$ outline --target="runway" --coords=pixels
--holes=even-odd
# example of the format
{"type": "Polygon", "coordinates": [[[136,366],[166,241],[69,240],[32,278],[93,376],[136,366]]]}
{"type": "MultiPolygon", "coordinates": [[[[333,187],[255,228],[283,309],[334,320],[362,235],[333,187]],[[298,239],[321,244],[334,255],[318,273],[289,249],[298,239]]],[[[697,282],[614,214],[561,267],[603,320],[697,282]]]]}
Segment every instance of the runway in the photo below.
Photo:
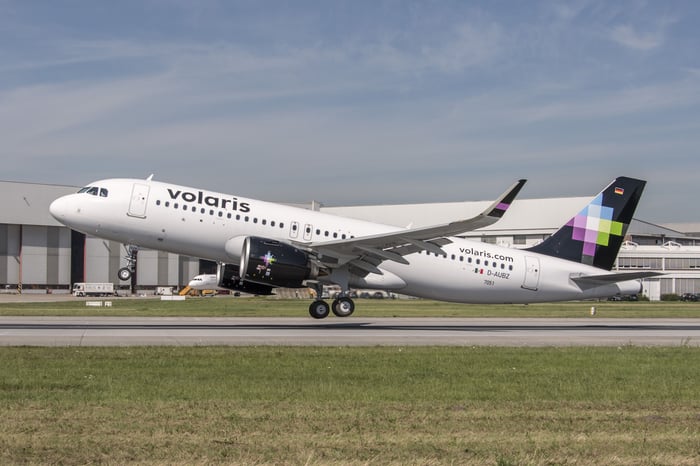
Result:
{"type": "Polygon", "coordinates": [[[634,345],[639,346],[700,346],[700,319],[588,319],[448,318],[333,318],[317,321],[307,318],[210,318],[56,317],[0,317],[0,346],[132,346],[155,345],[190,346],[214,345],[371,346],[379,345],[400,346],[436,345],[441,346],[602,346],[634,345]]]}

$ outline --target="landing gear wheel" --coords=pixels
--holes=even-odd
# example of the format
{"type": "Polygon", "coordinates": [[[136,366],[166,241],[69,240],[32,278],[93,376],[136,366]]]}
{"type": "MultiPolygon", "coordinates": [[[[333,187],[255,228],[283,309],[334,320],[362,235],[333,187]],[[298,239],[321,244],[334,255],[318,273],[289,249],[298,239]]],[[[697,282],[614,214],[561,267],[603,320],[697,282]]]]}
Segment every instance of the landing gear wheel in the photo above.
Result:
{"type": "Polygon", "coordinates": [[[127,281],[131,278],[132,274],[132,272],[128,267],[124,267],[124,268],[119,269],[118,274],[119,279],[123,281],[127,281]]]}
{"type": "Polygon", "coordinates": [[[355,307],[354,301],[350,298],[346,297],[342,297],[333,301],[332,306],[332,310],[335,315],[339,317],[347,317],[351,315],[354,311],[355,307]]]}
{"type": "Polygon", "coordinates": [[[326,318],[330,312],[330,308],[327,302],[320,300],[318,300],[311,303],[309,307],[309,312],[311,316],[315,319],[321,319],[326,318]]]}

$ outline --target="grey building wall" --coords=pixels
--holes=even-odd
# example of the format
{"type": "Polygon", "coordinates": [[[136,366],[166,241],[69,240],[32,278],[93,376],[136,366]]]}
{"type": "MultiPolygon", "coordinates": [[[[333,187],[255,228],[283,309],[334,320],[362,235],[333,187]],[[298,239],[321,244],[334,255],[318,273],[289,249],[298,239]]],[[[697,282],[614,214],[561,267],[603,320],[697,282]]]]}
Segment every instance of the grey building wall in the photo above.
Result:
{"type": "Polygon", "coordinates": [[[199,259],[185,256],[179,256],[177,268],[178,268],[178,283],[183,285],[189,282],[191,278],[200,273],[199,259]]]}
{"type": "Polygon", "coordinates": [[[84,280],[87,282],[111,282],[119,286],[117,274],[120,262],[120,244],[115,242],[93,237],[87,237],[85,244],[85,275],[84,280]]]}
{"type": "Polygon", "coordinates": [[[20,225],[30,225],[63,226],[50,215],[48,207],[52,201],[61,196],[77,192],[79,187],[57,185],[0,181],[0,196],[3,200],[0,210],[0,223],[20,225]]]}
{"type": "Polygon", "coordinates": [[[179,256],[162,251],[148,250],[140,250],[138,254],[137,271],[137,284],[144,286],[178,286],[180,277],[179,268],[179,256]]]}
{"type": "Polygon", "coordinates": [[[34,225],[16,225],[0,224],[0,284],[47,285],[53,286],[68,282],[70,275],[70,230],[61,227],[34,225]]]}
{"type": "Polygon", "coordinates": [[[20,226],[16,225],[0,224],[0,284],[16,284],[20,282],[19,272],[20,238],[20,226]]]}

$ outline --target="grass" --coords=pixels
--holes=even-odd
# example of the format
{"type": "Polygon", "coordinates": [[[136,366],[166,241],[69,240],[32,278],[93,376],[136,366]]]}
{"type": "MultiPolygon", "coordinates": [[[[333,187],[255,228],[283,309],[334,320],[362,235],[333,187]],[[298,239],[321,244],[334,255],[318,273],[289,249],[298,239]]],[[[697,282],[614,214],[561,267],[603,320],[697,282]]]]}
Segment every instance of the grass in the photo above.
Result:
{"type": "Polygon", "coordinates": [[[83,464],[87,463],[208,464],[625,464],[700,464],[700,348],[642,348],[629,346],[617,348],[398,348],[201,347],[197,348],[0,348],[0,464],[83,464]]]}
{"type": "MultiPolygon", "coordinates": [[[[21,348],[0,347],[0,464],[390,464],[591,465],[596,464],[643,465],[700,464],[700,347],[646,348],[626,346],[618,348],[366,347],[353,348],[245,347],[21,348]]],[[[421,300],[358,300],[355,316],[586,317],[595,305],[598,317],[699,317],[699,303],[585,302],[531,305],[463,305],[421,300]]],[[[0,315],[233,316],[308,316],[306,300],[216,298],[167,303],[152,299],[114,299],[112,308],[86,308],[84,301],[65,298],[51,303],[0,303],[0,315]]]]}
{"type": "MultiPolygon", "coordinates": [[[[589,317],[591,305],[596,307],[598,317],[623,318],[700,318],[700,303],[662,302],[619,302],[595,301],[516,305],[474,305],[450,303],[427,300],[385,300],[357,299],[354,317],[421,317],[425,316],[462,317],[589,317]]],[[[66,297],[49,302],[0,303],[0,315],[83,316],[176,316],[219,317],[223,316],[240,317],[256,316],[261,317],[307,317],[309,301],[290,299],[286,300],[265,298],[238,298],[228,297],[188,299],[184,302],[165,302],[155,299],[112,298],[112,308],[85,307],[85,299],[71,299],[66,297]]]]}

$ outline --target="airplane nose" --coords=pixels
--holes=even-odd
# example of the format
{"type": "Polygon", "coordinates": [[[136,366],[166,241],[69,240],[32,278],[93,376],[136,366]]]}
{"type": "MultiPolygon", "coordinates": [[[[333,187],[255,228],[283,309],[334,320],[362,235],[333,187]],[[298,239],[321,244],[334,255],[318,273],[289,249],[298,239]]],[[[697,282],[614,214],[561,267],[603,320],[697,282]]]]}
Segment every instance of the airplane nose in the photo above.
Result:
{"type": "Polygon", "coordinates": [[[52,202],[49,207],[49,212],[54,218],[60,222],[65,218],[67,211],[67,202],[65,196],[57,199],[52,202]]]}
{"type": "Polygon", "coordinates": [[[59,220],[61,215],[62,208],[60,200],[60,198],[55,200],[50,204],[49,209],[50,214],[57,220],[59,220]]]}

